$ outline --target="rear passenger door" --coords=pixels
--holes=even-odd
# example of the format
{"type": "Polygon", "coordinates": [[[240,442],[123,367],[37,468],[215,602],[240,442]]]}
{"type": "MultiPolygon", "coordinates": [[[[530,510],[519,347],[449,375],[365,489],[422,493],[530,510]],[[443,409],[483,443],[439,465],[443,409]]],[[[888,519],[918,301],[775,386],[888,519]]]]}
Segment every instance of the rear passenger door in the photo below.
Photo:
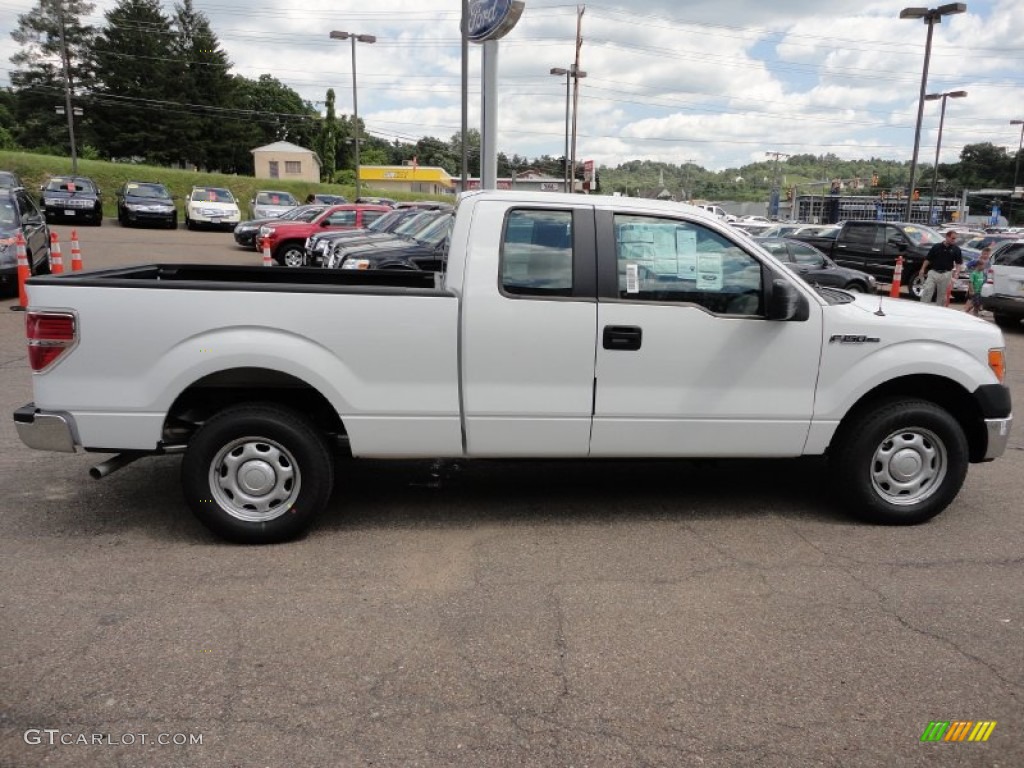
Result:
{"type": "Polygon", "coordinates": [[[841,266],[868,271],[874,273],[874,269],[868,269],[868,263],[876,264],[883,258],[883,238],[886,227],[880,225],[875,222],[862,222],[852,221],[845,224],[837,239],[833,254],[833,260],[841,266]]]}
{"type": "Polygon", "coordinates": [[[33,272],[37,271],[38,267],[44,263],[48,263],[50,247],[50,234],[44,216],[26,192],[20,190],[15,193],[18,206],[22,229],[28,251],[32,254],[33,272]]]}
{"type": "Polygon", "coordinates": [[[514,456],[584,457],[588,452],[592,414],[596,325],[594,225],[592,207],[529,205],[490,200],[475,207],[468,256],[463,277],[461,389],[463,405],[466,451],[471,457],[514,456]]]}

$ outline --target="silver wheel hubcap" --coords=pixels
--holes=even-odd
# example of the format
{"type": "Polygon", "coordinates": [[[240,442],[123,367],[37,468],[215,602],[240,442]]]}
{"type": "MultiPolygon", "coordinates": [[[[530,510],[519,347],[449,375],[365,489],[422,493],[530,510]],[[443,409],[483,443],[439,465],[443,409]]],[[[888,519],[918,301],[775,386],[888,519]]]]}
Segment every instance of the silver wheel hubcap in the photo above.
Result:
{"type": "Polygon", "coordinates": [[[285,252],[283,260],[286,266],[293,267],[297,267],[302,266],[303,259],[303,255],[301,252],[294,250],[290,250],[285,252]]]}
{"type": "Polygon", "coordinates": [[[920,428],[911,428],[893,432],[883,440],[875,450],[870,470],[872,485],[877,494],[887,502],[897,505],[911,505],[919,503],[931,496],[940,486],[946,474],[948,464],[945,446],[935,434],[928,430],[920,428]]]}
{"type": "Polygon", "coordinates": [[[220,450],[211,463],[209,481],[215,502],[232,517],[248,522],[267,522],[287,513],[298,496],[300,488],[300,474],[297,464],[289,451],[274,441],[260,437],[245,437],[233,441],[220,450]]]}

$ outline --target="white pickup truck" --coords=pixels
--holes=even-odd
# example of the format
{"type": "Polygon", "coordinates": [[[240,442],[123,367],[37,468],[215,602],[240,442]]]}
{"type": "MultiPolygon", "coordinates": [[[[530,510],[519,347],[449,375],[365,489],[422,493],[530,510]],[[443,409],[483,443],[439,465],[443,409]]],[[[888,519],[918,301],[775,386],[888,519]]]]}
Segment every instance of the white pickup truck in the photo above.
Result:
{"type": "Polygon", "coordinates": [[[863,520],[899,524],[924,522],[948,506],[964,482],[968,464],[997,458],[1005,450],[1012,420],[1009,391],[1004,384],[1004,340],[998,328],[958,311],[810,286],[741,233],[689,205],[613,197],[489,191],[463,194],[457,202],[445,272],[358,271],[160,264],[31,278],[27,331],[35,401],[14,413],[22,442],[43,450],[121,452],[92,470],[96,477],[145,454],[182,451],[183,492],[196,515],[217,534],[243,543],[275,542],[299,535],[328,503],[336,471],[332,449],[340,445],[356,457],[394,458],[767,457],[826,455],[837,480],[836,498],[863,520]]]}

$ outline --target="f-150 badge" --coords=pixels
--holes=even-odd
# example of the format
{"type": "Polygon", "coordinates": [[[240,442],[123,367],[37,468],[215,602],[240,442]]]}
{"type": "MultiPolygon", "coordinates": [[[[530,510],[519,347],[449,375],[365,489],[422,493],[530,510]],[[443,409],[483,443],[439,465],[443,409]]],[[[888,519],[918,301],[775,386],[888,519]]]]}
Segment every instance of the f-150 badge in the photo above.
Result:
{"type": "Polygon", "coordinates": [[[862,335],[834,334],[829,338],[829,343],[853,344],[870,343],[879,343],[881,338],[862,335]]]}

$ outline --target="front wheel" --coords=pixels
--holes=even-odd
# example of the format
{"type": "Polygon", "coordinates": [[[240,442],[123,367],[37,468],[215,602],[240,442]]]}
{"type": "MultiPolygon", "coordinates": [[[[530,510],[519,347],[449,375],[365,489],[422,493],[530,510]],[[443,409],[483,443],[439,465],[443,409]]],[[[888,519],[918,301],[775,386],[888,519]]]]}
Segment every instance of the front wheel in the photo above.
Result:
{"type": "Polygon", "coordinates": [[[305,252],[303,247],[297,244],[287,244],[279,249],[277,258],[278,262],[284,266],[291,267],[300,267],[304,265],[305,259],[305,252]]]}
{"type": "Polygon", "coordinates": [[[844,290],[854,293],[867,293],[867,287],[865,284],[858,282],[851,282],[844,286],[844,290]]]}
{"type": "Polygon", "coordinates": [[[1020,321],[1020,318],[1016,317],[1017,316],[1001,313],[993,313],[993,320],[995,324],[1002,328],[1016,328],[1020,321]]]}
{"type": "Polygon", "coordinates": [[[300,413],[272,404],[248,404],[228,408],[207,421],[195,434],[189,443],[182,464],[182,484],[187,501],[198,519],[217,535],[234,542],[250,544],[267,544],[285,541],[301,535],[328,503],[333,485],[333,461],[324,439],[300,413]]]}
{"type": "Polygon", "coordinates": [[[919,399],[895,398],[879,402],[870,412],[854,415],[854,421],[839,432],[830,460],[838,485],[838,493],[854,516],[869,522],[894,525],[916,524],[929,520],[947,507],[959,492],[965,478],[969,459],[967,442],[962,427],[949,412],[933,403],[919,399]]]}

